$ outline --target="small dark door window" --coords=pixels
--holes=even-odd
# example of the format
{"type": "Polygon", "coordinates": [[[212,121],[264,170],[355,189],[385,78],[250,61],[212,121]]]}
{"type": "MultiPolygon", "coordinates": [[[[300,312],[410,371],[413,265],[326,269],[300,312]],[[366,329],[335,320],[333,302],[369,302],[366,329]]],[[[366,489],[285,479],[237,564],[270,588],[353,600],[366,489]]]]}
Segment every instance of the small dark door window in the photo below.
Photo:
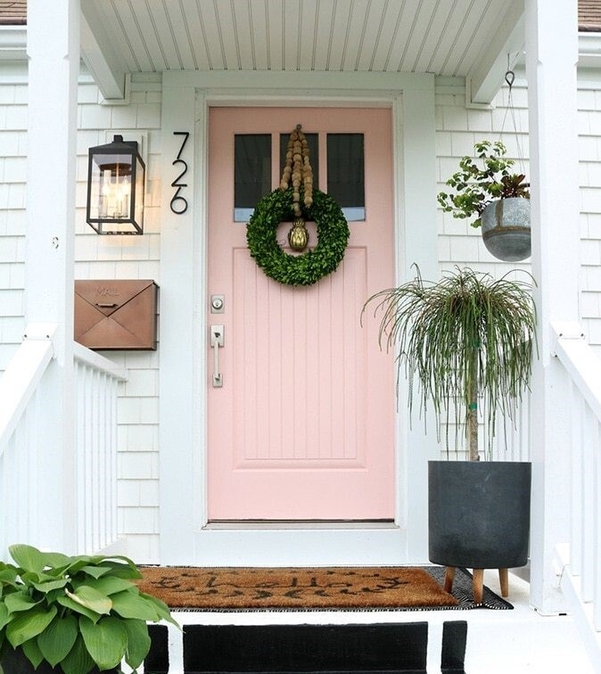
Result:
{"type": "MultiPolygon", "coordinates": [[[[235,139],[235,155],[234,222],[247,222],[259,200],[272,191],[272,159],[277,156],[279,176],[285,164],[289,134],[280,134],[278,148],[272,148],[272,134],[236,134],[235,139]]],[[[349,221],[360,221],[365,219],[364,139],[363,134],[346,134],[327,134],[324,141],[326,155],[327,185],[325,191],[337,201],[349,221]]],[[[321,190],[319,170],[320,136],[315,133],[306,133],[309,149],[315,187],[321,190]]]]}

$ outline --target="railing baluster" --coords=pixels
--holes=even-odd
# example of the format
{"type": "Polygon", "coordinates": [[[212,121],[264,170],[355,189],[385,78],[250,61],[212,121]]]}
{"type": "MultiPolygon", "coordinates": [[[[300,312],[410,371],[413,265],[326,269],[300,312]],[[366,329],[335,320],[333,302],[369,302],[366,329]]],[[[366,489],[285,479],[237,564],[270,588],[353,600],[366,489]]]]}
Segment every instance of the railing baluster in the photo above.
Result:
{"type": "MultiPolygon", "coordinates": [[[[595,464],[593,451],[586,451],[583,457],[583,466],[581,490],[583,496],[582,529],[582,576],[581,580],[582,598],[586,603],[592,601],[594,596],[594,577],[596,573],[594,561],[594,551],[596,546],[595,535],[595,515],[593,511],[595,499],[595,464]]],[[[594,429],[590,413],[587,409],[585,420],[585,435],[589,438],[594,429]]]]}
{"type": "Polygon", "coordinates": [[[601,574],[599,571],[599,564],[601,561],[601,460],[599,456],[600,443],[601,439],[600,421],[596,420],[595,431],[591,438],[591,443],[594,449],[591,453],[594,455],[594,496],[592,504],[594,512],[594,553],[593,566],[595,570],[595,574],[593,580],[593,621],[594,627],[598,632],[601,631],[601,574]]]}
{"type": "Polygon", "coordinates": [[[583,456],[578,447],[582,447],[586,412],[585,404],[574,386],[568,383],[571,401],[569,408],[573,410],[572,422],[574,426],[570,450],[571,454],[571,511],[570,515],[571,523],[571,548],[570,563],[573,573],[580,576],[583,571],[584,544],[582,527],[584,504],[584,494],[578,487],[582,482],[584,473],[583,456]]]}

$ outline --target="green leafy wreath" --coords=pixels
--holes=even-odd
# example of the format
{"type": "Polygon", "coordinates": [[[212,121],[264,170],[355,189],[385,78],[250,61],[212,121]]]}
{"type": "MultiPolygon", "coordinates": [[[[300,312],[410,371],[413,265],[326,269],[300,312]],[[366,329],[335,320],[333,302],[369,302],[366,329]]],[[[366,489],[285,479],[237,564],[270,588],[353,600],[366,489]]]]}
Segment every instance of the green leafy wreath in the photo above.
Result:
{"type": "Polygon", "coordinates": [[[311,285],[336,270],[343,258],[350,234],[347,221],[340,207],[332,197],[316,189],[312,190],[313,203],[302,210],[305,220],[316,222],[318,242],[315,248],[297,256],[286,253],[277,243],[277,229],[280,222],[293,221],[296,217],[293,210],[293,189],[289,188],[285,190],[276,189],[259,201],[247,225],[247,243],[251,255],[266,275],[283,284],[292,285],[311,285]]]}

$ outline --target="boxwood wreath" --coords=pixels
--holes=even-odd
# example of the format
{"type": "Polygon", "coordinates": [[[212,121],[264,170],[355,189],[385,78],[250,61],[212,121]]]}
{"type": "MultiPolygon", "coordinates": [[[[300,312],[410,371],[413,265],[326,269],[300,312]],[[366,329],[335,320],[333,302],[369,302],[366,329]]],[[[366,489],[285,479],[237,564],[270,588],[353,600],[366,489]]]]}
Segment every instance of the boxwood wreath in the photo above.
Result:
{"type": "Polygon", "coordinates": [[[259,201],[247,226],[247,242],[250,253],[266,275],[283,284],[292,285],[311,285],[335,270],[343,258],[350,234],[347,222],[340,208],[333,198],[313,187],[313,172],[310,164],[308,142],[299,123],[290,135],[286,155],[286,161],[279,188],[259,201]],[[277,231],[280,222],[293,221],[293,226],[288,235],[289,246],[297,252],[305,250],[309,239],[305,224],[306,219],[316,223],[318,242],[315,248],[299,255],[287,254],[277,242],[277,231]]]}
{"type": "Polygon", "coordinates": [[[316,222],[318,242],[315,248],[297,256],[286,253],[277,243],[277,227],[282,222],[294,220],[295,216],[293,209],[293,189],[289,188],[285,190],[277,189],[259,201],[247,225],[247,242],[250,253],[266,275],[283,284],[292,285],[311,285],[335,270],[343,258],[350,234],[347,221],[340,207],[333,198],[317,189],[313,189],[313,203],[304,209],[305,220],[316,222]]]}

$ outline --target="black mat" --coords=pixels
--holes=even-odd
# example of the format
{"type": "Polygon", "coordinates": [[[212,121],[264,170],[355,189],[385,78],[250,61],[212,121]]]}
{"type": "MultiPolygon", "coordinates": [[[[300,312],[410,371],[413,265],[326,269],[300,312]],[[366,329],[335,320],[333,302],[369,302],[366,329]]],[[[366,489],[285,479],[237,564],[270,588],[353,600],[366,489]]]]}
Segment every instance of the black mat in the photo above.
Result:
{"type": "MultiPolygon", "coordinates": [[[[246,673],[277,674],[359,674],[426,674],[428,625],[425,621],[395,624],[349,625],[214,625],[208,626],[192,625],[184,627],[184,673],[189,674],[246,673]]],[[[463,652],[465,652],[466,623],[462,633],[452,634],[445,632],[444,637],[463,640],[463,652]]],[[[448,645],[442,650],[455,651],[461,657],[461,642],[457,647],[448,645]]],[[[446,666],[442,671],[451,672],[446,666]]]]}
{"type": "MultiPolygon", "coordinates": [[[[512,604],[499,596],[486,586],[484,586],[483,597],[483,602],[477,605],[473,600],[473,578],[471,573],[465,569],[457,568],[453,584],[452,595],[459,601],[459,605],[455,607],[442,607],[434,610],[467,610],[481,608],[485,608],[497,610],[510,610],[514,608],[512,604]]],[[[445,567],[435,566],[430,567],[424,567],[437,581],[440,585],[444,585],[445,573],[445,567]]]]}
{"type": "MultiPolygon", "coordinates": [[[[316,673],[355,674],[426,674],[428,627],[426,622],[360,625],[185,625],[183,642],[185,674],[257,673],[300,674],[316,673]]],[[[463,620],[444,621],[443,627],[440,671],[444,674],[465,674],[464,665],[467,637],[467,622],[463,620]]],[[[144,663],[145,674],[169,674],[168,629],[163,625],[150,625],[151,649],[144,663]]]]}

